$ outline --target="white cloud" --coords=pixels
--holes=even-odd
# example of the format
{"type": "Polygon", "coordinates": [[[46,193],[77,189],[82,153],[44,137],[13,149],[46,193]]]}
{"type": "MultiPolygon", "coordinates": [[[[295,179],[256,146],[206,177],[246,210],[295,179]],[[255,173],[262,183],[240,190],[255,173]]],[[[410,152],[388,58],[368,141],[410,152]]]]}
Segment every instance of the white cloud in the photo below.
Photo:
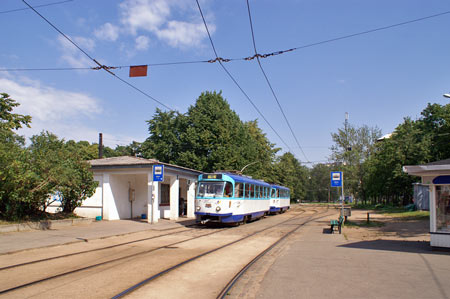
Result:
{"type": "Polygon", "coordinates": [[[59,121],[63,120],[67,121],[71,118],[79,118],[80,115],[88,117],[101,112],[101,108],[99,104],[99,100],[86,94],[62,90],[51,87],[44,86],[38,81],[27,78],[14,78],[2,76],[0,79],[0,86],[2,86],[2,92],[6,92],[15,100],[21,104],[17,109],[20,113],[30,115],[36,120],[45,121],[59,121]]]}
{"type": "MultiPolygon", "coordinates": [[[[174,47],[186,48],[187,47],[197,47],[201,45],[201,41],[207,36],[204,26],[200,18],[198,11],[195,6],[186,5],[185,1],[175,0],[124,0],[119,6],[121,16],[120,21],[123,27],[124,32],[135,36],[142,32],[152,33],[159,39],[174,47]],[[185,20],[176,20],[174,17],[174,12],[180,12],[181,10],[185,20]]],[[[212,34],[215,30],[215,25],[208,16],[208,26],[212,34]]],[[[136,43],[136,47],[143,45],[136,43]]]]}
{"type": "MultiPolygon", "coordinates": [[[[89,67],[95,64],[84,54],[71,43],[66,39],[62,36],[58,36],[58,41],[60,49],[62,53],[61,59],[73,67],[89,67]]],[[[85,51],[91,52],[95,49],[95,44],[94,40],[88,38],[80,37],[73,37],[72,40],[81,47],[85,51]]]]}
{"type": "Polygon", "coordinates": [[[100,104],[100,100],[85,93],[76,92],[58,89],[52,87],[46,86],[39,81],[24,77],[13,76],[10,74],[0,74],[0,85],[2,88],[2,92],[8,93],[20,106],[14,109],[14,113],[18,113],[32,116],[31,128],[23,128],[17,133],[30,137],[44,130],[49,131],[64,139],[85,140],[94,142],[99,139],[97,129],[85,127],[86,119],[91,119],[102,112],[102,108],[100,104]]]}
{"type": "Polygon", "coordinates": [[[170,1],[164,0],[126,0],[119,5],[121,12],[121,22],[132,34],[136,35],[138,30],[143,30],[151,32],[157,31],[159,27],[165,23],[167,18],[170,16],[170,1]]]}
{"type": "Polygon", "coordinates": [[[94,34],[98,39],[110,41],[115,41],[118,39],[119,35],[119,28],[116,26],[110,23],[106,23],[99,28],[99,29],[94,32],[94,34]]]}
{"type": "MultiPolygon", "coordinates": [[[[201,44],[201,40],[207,36],[203,23],[196,24],[184,22],[176,21],[169,21],[167,27],[167,28],[157,31],[156,34],[159,38],[164,40],[168,42],[168,44],[174,47],[185,46],[198,46],[201,44]]],[[[211,33],[215,31],[215,26],[207,26],[211,33]]]]}
{"type": "Polygon", "coordinates": [[[149,41],[150,41],[148,37],[146,36],[138,36],[136,39],[136,49],[139,50],[147,50],[149,47],[149,41]]]}

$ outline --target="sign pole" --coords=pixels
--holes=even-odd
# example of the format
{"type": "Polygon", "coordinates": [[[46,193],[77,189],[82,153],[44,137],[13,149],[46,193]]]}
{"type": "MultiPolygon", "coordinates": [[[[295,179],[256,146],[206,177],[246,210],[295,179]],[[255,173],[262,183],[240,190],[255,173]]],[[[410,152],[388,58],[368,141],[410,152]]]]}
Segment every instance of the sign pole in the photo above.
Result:
{"type": "Polygon", "coordinates": [[[341,181],[342,179],[341,191],[342,195],[340,196],[342,196],[341,205],[341,216],[344,217],[344,186],[343,173],[342,171],[342,176],[341,181]]]}

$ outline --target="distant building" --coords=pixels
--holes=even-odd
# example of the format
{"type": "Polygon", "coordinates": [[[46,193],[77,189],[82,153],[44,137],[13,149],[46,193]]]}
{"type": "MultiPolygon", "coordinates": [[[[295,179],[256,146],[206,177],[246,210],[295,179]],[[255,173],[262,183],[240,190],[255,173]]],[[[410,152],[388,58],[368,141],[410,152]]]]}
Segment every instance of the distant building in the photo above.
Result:
{"type": "Polygon", "coordinates": [[[377,139],[377,142],[384,141],[386,139],[388,139],[392,137],[393,133],[390,133],[386,134],[381,137],[377,139]]]}

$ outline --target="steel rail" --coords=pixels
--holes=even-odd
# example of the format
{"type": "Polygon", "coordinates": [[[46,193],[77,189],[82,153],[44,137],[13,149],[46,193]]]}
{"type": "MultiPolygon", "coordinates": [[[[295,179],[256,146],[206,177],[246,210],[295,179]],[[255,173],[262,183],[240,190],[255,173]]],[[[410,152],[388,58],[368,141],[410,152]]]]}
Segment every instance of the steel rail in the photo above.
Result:
{"type": "Polygon", "coordinates": [[[143,286],[160,277],[182,266],[198,259],[205,256],[213,253],[217,251],[230,246],[247,239],[267,230],[281,225],[287,222],[291,221],[300,216],[301,215],[296,215],[287,220],[265,228],[252,233],[244,237],[238,239],[229,243],[223,245],[214,249],[212,249],[198,255],[181,262],[162,271],[153,275],[142,281],[113,296],[112,299],[117,299],[127,295],[135,291],[143,286]]]}
{"type": "Polygon", "coordinates": [[[152,249],[139,252],[129,255],[113,259],[103,262],[76,269],[51,276],[20,285],[11,288],[0,290],[0,295],[4,294],[20,289],[27,287],[57,278],[65,276],[86,270],[105,265],[111,263],[127,259],[146,254],[165,248],[169,248],[172,246],[197,239],[203,237],[211,235],[227,230],[227,228],[219,230],[210,233],[201,235],[202,236],[196,236],[188,239],[157,247],[152,249]]]}
{"type": "Polygon", "coordinates": [[[296,228],[293,229],[276,241],[266,249],[263,251],[252,260],[239,271],[228,283],[222,290],[216,298],[224,298],[228,295],[230,290],[232,289],[235,284],[250,267],[254,264],[261,258],[264,256],[280,243],[284,240],[303,226],[313,220],[321,219],[322,218],[327,216],[329,215],[325,215],[325,216],[318,217],[313,219],[310,219],[301,224],[298,224],[296,228]]]}
{"type": "MultiPolygon", "coordinates": [[[[176,234],[193,230],[193,229],[189,230],[183,230],[165,234],[135,240],[121,243],[108,246],[104,247],[87,250],[71,253],[63,255],[56,256],[25,262],[8,266],[0,267],[0,271],[2,271],[10,269],[24,266],[37,263],[58,259],[88,253],[109,249],[117,247],[131,244],[145,241],[162,237],[176,234]]],[[[195,226],[196,224],[192,225],[188,225],[185,227],[195,226]]],[[[174,229],[179,229],[177,228],[171,228],[174,229]]],[[[54,246],[59,246],[58,244],[54,246]]]]}

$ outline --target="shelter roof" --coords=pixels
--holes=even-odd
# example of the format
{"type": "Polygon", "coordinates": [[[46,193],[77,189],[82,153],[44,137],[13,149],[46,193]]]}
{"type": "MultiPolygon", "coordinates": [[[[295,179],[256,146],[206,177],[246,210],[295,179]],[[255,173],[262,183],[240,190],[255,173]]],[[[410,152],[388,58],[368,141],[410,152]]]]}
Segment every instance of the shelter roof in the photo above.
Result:
{"type": "Polygon", "coordinates": [[[147,159],[138,157],[128,156],[119,156],[121,157],[116,157],[97,159],[87,161],[91,164],[93,169],[102,169],[125,168],[149,168],[155,164],[161,164],[173,169],[183,170],[199,174],[204,173],[200,171],[172,164],[161,162],[155,159],[147,159]]]}
{"type": "Polygon", "coordinates": [[[119,157],[114,157],[98,159],[90,160],[89,162],[93,167],[98,166],[114,166],[135,165],[151,165],[159,163],[159,160],[141,158],[137,157],[129,156],[121,156],[119,157]]]}
{"type": "Polygon", "coordinates": [[[450,159],[446,159],[446,160],[437,161],[422,165],[404,166],[403,167],[403,171],[411,175],[421,176],[430,175],[446,175],[450,174],[450,159]]]}

